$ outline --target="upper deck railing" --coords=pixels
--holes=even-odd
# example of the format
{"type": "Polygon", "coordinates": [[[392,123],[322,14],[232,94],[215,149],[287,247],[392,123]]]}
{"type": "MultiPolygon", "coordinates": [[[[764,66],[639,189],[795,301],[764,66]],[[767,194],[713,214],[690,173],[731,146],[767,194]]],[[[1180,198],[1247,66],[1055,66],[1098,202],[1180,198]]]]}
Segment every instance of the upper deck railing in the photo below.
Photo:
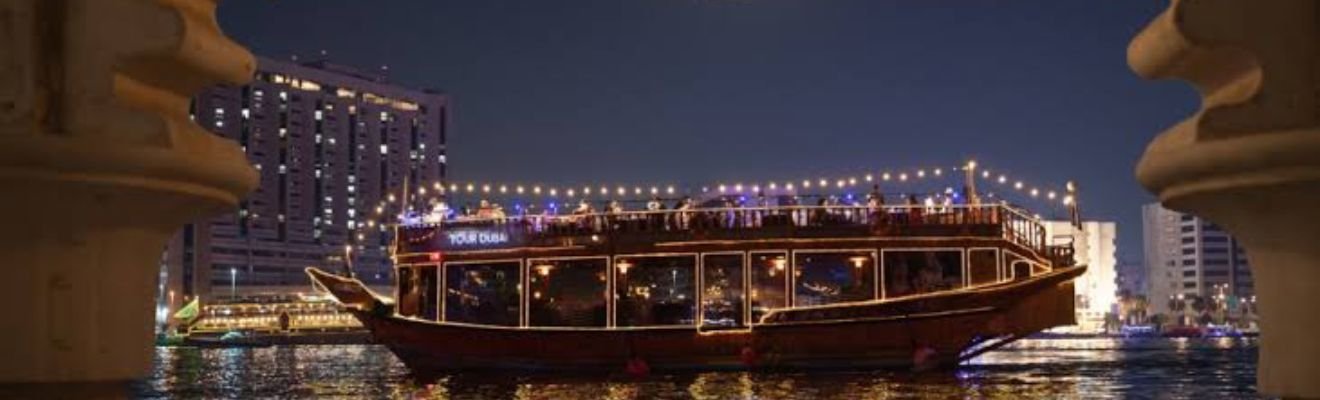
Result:
{"type": "Polygon", "coordinates": [[[400,251],[410,253],[515,247],[561,246],[567,244],[601,242],[633,242],[693,239],[755,239],[809,237],[891,236],[898,237],[967,236],[1001,238],[1026,247],[1045,257],[1064,250],[1050,249],[1045,240],[1045,231],[1039,220],[1012,206],[990,205],[799,206],[795,205],[754,207],[674,209],[651,211],[594,212],[564,215],[523,215],[489,218],[465,217],[429,223],[417,222],[400,225],[400,251]]]}

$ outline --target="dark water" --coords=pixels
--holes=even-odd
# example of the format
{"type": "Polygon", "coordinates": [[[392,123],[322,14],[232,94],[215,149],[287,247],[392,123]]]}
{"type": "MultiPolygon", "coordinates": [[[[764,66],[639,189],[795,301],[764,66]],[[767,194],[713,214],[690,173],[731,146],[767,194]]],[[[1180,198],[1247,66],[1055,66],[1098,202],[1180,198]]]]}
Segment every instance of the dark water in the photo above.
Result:
{"type": "Polygon", "coordinates": [[[1004,350],[987,354],[950,373],[915,375],[909,373],[861,371],[843,372],[781,373],[720,372],[653,376],[636,380],[623,375],[571,376],[502,375],[453,375],[425,378],[415,377],[382,346],[297,346],[249,349],[157,348],[152,376],[135,386],[139,398],[352,398],[497,399],[905,399],[917,398],[998,399],[1255,399],[1256,340],[1252,339],[1219,339],[1045,339],[1024,341],[1004,350]]]}

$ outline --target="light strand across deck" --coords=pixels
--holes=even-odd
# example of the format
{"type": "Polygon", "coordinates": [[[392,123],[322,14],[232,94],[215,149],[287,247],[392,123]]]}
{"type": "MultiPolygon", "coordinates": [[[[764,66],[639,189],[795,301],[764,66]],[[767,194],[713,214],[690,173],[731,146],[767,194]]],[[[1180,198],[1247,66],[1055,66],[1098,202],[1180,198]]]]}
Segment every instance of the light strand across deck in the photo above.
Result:
{"type": "MultiPolygon", "coordinates": [[[[393,193],[387,194],[361,222],[351,222],[349,239],[360,247],[368,230],[386,231],[386,218],[394,219],[409,211],[417,204],[434,204],[452,196],[474,195],[483,196],[529,196],[547,199],[580,200],[595,197],[602,201],[649,196],[664,196],[669,199],[679,196],[702,195],[753,195],[767,191],[797,195],[813,191],[841,190],[879,184],[898,184],[926,182],[933,179],[961,175],[1006,188],[1035,200],[1044,199],[1049,203],[1071,208],[1078,204],[1075,182],[1069,181],[1060,189],[1031,184],[1021,179],[1010,179],[1009,175],[1002,172],[996,173],[972,160],[959,166],[944,167],[898,169],[834,178],[821,178],[790,180],[721,183],[681,189],[674,184],[628,185],[552,185],[515,183],[473,182],[459,183],[429,182],[415,185],[415,192],[407,192],[408,201],[403,202],[393,193]],[[408,211],[401,206],[406,203],[408,211]]],[[[996,197],[994,192],[986,191],[989,197],[996,197]]],[[[354,245],[350,243],[345,249],[351,249],[354,245]]],[[[950,186],[945,192],[954,191],[950,186]]]]}

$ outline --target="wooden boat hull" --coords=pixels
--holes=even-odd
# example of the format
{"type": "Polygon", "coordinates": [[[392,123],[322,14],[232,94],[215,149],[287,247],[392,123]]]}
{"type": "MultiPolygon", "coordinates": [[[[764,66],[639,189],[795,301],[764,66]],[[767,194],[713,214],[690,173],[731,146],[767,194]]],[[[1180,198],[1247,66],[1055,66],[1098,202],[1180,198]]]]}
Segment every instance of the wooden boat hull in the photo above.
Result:
{"type": "Polygon", "coordinates": [[[368,299],[346,279],[309,268],[309,275],[343,301],[371,332],[376,342],[386,345],[414,371],[476,370],[619,371],[631,362],[642,362],[652,370],[689,370],[769,368],[811,369],[826,368],[924,368],[953,365],[977,354],[1047,328],[1074,323],[1072,279],[1084,272],[1085,267],[1061,268],[1029,279],[965,290],[899,299],[832,306],[780,310],[767,315],[763,323],[743,330],[701,331],[693,327],[628,329],[624,328],[563,329],[496,327],[436,322],[395,316],[391,306],[378,299],[368,299]]]}

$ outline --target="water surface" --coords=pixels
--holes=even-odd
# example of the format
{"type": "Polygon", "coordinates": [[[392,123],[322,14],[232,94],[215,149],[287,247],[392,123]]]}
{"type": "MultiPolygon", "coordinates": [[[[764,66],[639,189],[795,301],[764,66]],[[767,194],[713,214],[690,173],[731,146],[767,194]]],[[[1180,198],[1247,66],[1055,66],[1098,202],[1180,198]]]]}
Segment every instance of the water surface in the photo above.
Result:
{"type": "Polygon", "coordinates": [[[1030,339],[975,359],[950,373],[916,375],[900,371],[766,372],[721,372],[655,375],[638,379],[619,374],[560,376],[505,374],[466,374],[425,377],[415,376],[384,347],[372,345],[324,346],[287,346],[251,349],[203,349],[180,347],[157,347],[152,375],[134,387],[138,398],[303,398],[538,399],[904,399],[927,398],[1050,399],[1253,399],[1255,394],[1256,339],[1127,339],[1030,339]]]}

